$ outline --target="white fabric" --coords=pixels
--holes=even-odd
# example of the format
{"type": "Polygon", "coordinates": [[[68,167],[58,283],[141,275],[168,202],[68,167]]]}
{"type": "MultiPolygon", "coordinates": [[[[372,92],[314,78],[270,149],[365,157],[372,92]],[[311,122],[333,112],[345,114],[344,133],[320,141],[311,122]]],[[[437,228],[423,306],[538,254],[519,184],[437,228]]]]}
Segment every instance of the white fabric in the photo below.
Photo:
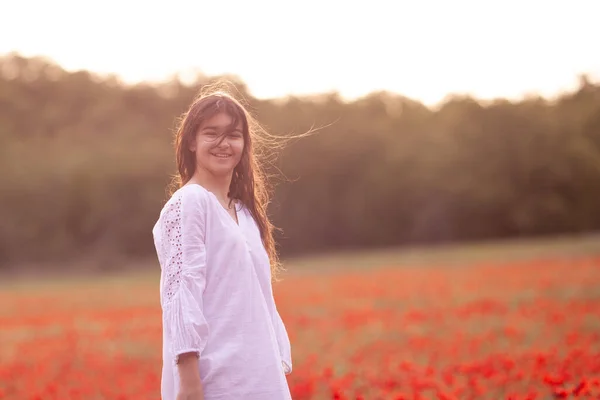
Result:
{"type": "Polygon", "coordinates": [[[189,184],[177,190],[164,206],[152,232],[161,269],[160,300],[163,312],[163,362],[161,391],[163,400],[175,400],[179,389],[179,377],[176,363],[178,355],[191,351],[199,353],[199,368],[206,400],[238,399],[243,400],[276,400],[291,399],[285,375],[291,373],[292,367],[289,337],[274,303],[268,254],[262,244],[257,224],[247,209],[242,205],[237,206],[239,226],[212,192],[197,184],[189,184]]]}

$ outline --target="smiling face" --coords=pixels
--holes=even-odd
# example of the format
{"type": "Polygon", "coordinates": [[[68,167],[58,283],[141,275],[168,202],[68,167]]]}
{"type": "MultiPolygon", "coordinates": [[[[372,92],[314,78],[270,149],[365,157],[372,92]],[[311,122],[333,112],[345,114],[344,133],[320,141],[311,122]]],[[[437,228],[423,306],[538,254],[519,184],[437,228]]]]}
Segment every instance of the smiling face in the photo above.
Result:
{"type": "Polygon", "coordinates": [[[242,124],[238,123],[236,127],[232,125],[233,121],[232,117],[227,113],[221,112],[203,122],[199,128],[194,139],[190,144],[190,150],[196,155],[196,164],[198,168],[216,177],[222,177],[231,176],[235,167],[238,165],[242,157],[244,149],[244,137],[242,124]]]}
{"type": "Polygon", "coordinates": [[[266,181],[267,177],[261,162],[265,143],[271,143],[270,136],[251,115],[238,100],[226,93],[218,91],[203,94],[194,101],[183,115],[178,125],[175,137],[176,164],[178,173],[174,179],[172,189],[176,190],[190,182],[212,187],[223,196],[219,200],[223,202],[227,200],[224,196],[226,188],[228,201],[238,200],[246,207],[256,221],[262,241],[268,254],[273,279],[281,268],[273,234],[274,227],[270,221],[266,212],[271,194],[266,181]]]}

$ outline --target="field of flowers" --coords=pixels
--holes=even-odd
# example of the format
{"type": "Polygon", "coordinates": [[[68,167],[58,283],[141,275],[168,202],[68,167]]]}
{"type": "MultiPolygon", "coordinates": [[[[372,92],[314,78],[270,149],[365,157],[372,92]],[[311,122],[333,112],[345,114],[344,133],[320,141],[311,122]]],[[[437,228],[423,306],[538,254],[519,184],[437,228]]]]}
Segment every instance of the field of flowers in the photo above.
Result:
{"type": "MultiPolygon", "coordinates": [[[[531,399],[576,398],[600,399],[600,257],[555,258],[501,263],[482,263],[446,266],[394,266],[321,272],[288,273],[275,287],[279,310],[289,330],[293,350],[294,372],[287,377],[294,399],[531,399]]],[[[0,399],[22,400],[47,399],[160,399],[161,335],[157,280],[145,278],[123,278],[16,289],[0,288],[0,399]]]]}

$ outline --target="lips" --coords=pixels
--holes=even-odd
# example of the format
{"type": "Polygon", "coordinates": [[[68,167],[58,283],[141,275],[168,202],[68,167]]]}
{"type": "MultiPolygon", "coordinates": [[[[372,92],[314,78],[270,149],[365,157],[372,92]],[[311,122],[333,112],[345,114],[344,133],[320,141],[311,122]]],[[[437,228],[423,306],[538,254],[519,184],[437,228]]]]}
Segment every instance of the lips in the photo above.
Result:
{"type": "Polygon", "coordinates": [[[222,158],[225,159],[231,157],[231,154],[223,153],[212,153],[210,154],[218,158],[222,158]]]}

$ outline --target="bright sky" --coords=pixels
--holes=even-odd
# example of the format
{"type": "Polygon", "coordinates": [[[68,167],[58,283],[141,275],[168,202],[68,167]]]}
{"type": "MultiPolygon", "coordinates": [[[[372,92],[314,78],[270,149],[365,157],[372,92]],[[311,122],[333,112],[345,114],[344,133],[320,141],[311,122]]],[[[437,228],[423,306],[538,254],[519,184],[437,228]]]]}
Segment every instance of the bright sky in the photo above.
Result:
{"type": "Polygon", "coordinates": [[[128,82],[165,79],[179,71],[199,70],[209,75],[229,73],[239,76],[256,96],[261,98],[324,92],[336,90],[344,97],[352,98],[382,89],[396,92],[432,105],[451,93],[470,93],[480,98],[501,97],[513,98],[535,92],[547,96],[576,87],[578,73],[588,72],[594,79],[600,79],[600,1],[596,0],[470,0],[362,0],[189,0],[148,1],[122,0],[85,1],[77,0],[21,0],[0,2],[0,54],[16,51],[26,56],[45,55],[69,70],[86,69],[101,73],[115,73],[128,82]]]}

